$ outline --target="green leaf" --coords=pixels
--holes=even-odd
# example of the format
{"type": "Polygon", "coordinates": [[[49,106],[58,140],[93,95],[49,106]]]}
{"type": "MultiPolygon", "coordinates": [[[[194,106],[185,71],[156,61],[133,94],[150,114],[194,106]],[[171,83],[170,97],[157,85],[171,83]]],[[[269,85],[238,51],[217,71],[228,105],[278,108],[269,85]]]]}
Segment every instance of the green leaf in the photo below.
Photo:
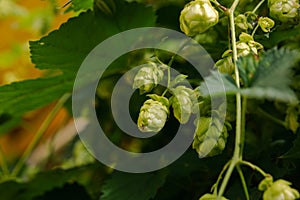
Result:
{"type": "Polygon", "coordinates": [[[12,84],[0,87],[0,113],[10,114],[13,116],[20,116],[26,112],[41,107],[50,103],[59,98],[64,94],[72,90],[73,83],[68,79],[64,76],[55,76],[57,77],[43,78],[35,79],[12,83],[12,84]]]}
{"type": "Polygon", "coordinates": [[[204,81],[200,86],[199,89],[202,96],[219,96],[225,94],[233,95],[237,93],[239,91],[235,84],[233,78],[228,75],[219,73],[218,71],[212,71],[210,76],[204,78],[205,83],[204,81]]]}
{"type": "MultiPolygon", "coordinates": [[[[88,55],[93,48],[104,40],[113,35],[126,30],[146,26],[154,26],[155,22],[155,15],[152,9],[136,3],[128,3],[121,1],[116,1],[116,14],[109,17],[100,12],[89,11],[82,13],[77,17],[70,19],[57,30],[52,32],[38,41],[30,42],[30,46],[32,62],[40,69],[59,70],[63,72],[60,76],[31,80],[27,80],[0,87],[0,114],[6,113],[15,116],[19,116],[28,111],[33,110],[48,104],[61,97],[64,93],[71,92],[77,71],[85,57],[88,55]]],[[[124,63],[115,63],[119,71],[124,67],[124,63]]]]}
{"type": "Polygon", "coordinates": [[[297,138],[294,140],[293,145],[289,151],[280,157],[280,158],[293,159],[299,159],[300,157],[300,138],[299,133],[297,137],[297,138]]]}
{"type": "Polygon", "coordinates": [[[92,49],[109,37],[126,30],[143,27],[151,26],[155,26],[155,15],[152,9],[136,3],[128,3],[118,0],[120,1],[116,1],[116,11],[114,16],[108,16],[103,13],[89,11],[82,13],[77,17],[71,19],[60,27],[59,30],[51,32],[49,35],[44,37],[38,41],[34,41],[30,42],[30,46],[32,62],[40,69],[58,69],[71,74],[76,73],[82,62],[92,49]]]}
{"type": "MultiPolygon", "coordinates": [[[[268,51],[263,54],[258,63],[257,69],[253,77],[250,81],[250,88],[242,89],[242,94],[249,97],[256,98],[276,99],[285,102],[297,102],[297,97],[289,86],[291,84],[292,76],[292,72],[291,70],[293,66],[299,58],[299,52],[283,48],[279,49],[275,48],[268,51]]],[[[248,59],[256,59],[253,57],[248,57],[248,59]]]]}
{"type": "Polygon", "coordinates": [[[1,200],[11,200],[15,199],[30,200],[35,199],[33,198],[41,195],[47,191],[54,189],[52,188],[57,188],[61,187],[66,184],[64,183],[79,181],[79,179],[87,178],[91,178],[90,172],[95,166],[91,166],[89,167],[75,168],[68,170],[64,170],[58,169],[37,174],[33,179],[27,182],[19,183],[21,182],[9,181],[0,183],[0,192],[1,200]]]}
{"type": "Polygon", "coordinates": [[[245,86],[249,86],[247,87],[239,89],[235,86],[233,79],[227,75],[216,72],[212,72],[211,75],[205,78],[205,83],[200,85],[200,90],[203,96],[217,96],[223,94],[225,91],[229,96],[240,92],[244,96],[251,98],[262,99],[279,100],[284,102],[295,103],[297,102],[297,98],[293,90],[289,86],[292,80],[292,72],[291,70],[293,66],[299,58],[299,52],[283,48],[279,49],[275,48],[265,52],[257,63],[256,58],[252,56],[248,56],[238,61],[241,78],[245,86]],[[223,83],[224,89],[219,85],[223,83]],[[210,88],[208,90],[206,85],[210,88]]]}
{"type": "Polygon", "coordinates": [[[71,4],[66,11],[66,12],[73,11],[77,12],[81,11],[85,11],[91,9],[93,9],[93,0],[72,0],[71,4]]]}
{"type": "Polygon", "coordinates": [[[121,172],[115,172],[112,176],[104,185],[102,190],[104,194],[99,198],[102,200],[115,200],[119,199],[126,200],[147,200],[154,197],[157,191],[164,183],[167,175],[165,170],[153,173],[134,174],[130,174],[121,172]]]}
{"type": "Polygon", "coordinates": [[[9,115],[7,114],[0,114],[0,135],[8,132],[18,125],[21,121],[21,117],[9,115]]]}

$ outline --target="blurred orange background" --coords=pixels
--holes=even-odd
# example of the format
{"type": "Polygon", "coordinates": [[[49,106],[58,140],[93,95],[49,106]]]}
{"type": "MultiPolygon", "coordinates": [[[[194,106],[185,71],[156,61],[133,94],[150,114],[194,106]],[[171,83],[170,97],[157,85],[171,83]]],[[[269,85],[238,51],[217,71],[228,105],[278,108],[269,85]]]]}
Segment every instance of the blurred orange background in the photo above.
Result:
{"type": "MultiPolygon", "coordinates": [[[[75,14],[70,12],[66,13],[64,12],[66,8],[61,8],[69,0],[20,0],[16,1],[10,0],[0,0],[0,85],[4,85],[16,81],[37,78],[43,75],[43,72],[35,68],[30,59],[29,45],[29,41],[37,40],[57,28],[75,14]]],[[[27,146],[53,106],[54,105],[49,105],[49,106],[29,113],[24,116],[22,123],[17,127],[7,134],[0,136],[0,146],[8,161],[12,162],[22,154],[27,146]]],[[[52,135],[68,121],[69,117],[66,110],[62,109],[48,128],[44,137],[48,137],[52,135]]]]}

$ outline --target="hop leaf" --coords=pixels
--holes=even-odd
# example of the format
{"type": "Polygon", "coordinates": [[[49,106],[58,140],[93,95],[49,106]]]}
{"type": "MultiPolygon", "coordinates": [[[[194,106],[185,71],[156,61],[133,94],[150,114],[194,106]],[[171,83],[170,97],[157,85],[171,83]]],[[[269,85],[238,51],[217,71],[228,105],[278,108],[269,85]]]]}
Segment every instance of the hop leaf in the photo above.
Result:
{"type": "Polygon", "coordinates": [[[209,0],[197,0],[189,2],[181,12],[180,19],[180,27],[183,32],[187,35],[189,36],[193,36],[197,34],[205,32],[207,30],[218,23],[219,17],[217,10],[212,6],[209,0]]]}
{"type": "MultiPolygon", "coordinates": [[[[151,99],[147,99],[144,103],[140,110],[140,111],[137,124],[140,131],[145,132],[159,132],[164,126],[168,116],[169,112],[169,110],[167,106],[163,103],[159,101],[151,99]]],[[[164,98],[164,101],[168,102],[167,98],[162,97],[160,98],[164,98]]]]}
{"type": "Polygon", "coordinates": [[[179,86],[172,90],[174,95],[174,96],[171,97],[170,101],[172,105],[173,109],[174,115],[179,122],[183,124],[187,123],[194,109],[193,108],[197,101],[195,93],[192,89],[188,88],[185,86],[179,86]]]}
{"type": "Polygon", "coordinates": [[[280,179],[271,184],[271,186],[266,189],[263,195],[263,200],[294,200],[300,198],[299,192],[297,190],[290,187],[291,183],[287,181],[280,179]]]}
{"type": "Polygon", "coordinates": [[[135,89],[139,88],[141,94],[149,92],[155,87],[156,87],[159,82],[163,79],[163,74],[164,76],[163,70],[159,67],[158,67],[156,63],[152,62],[149,62],[146,66],[141,68],[136,75],[134,79],[133,88],[135,89]]]}

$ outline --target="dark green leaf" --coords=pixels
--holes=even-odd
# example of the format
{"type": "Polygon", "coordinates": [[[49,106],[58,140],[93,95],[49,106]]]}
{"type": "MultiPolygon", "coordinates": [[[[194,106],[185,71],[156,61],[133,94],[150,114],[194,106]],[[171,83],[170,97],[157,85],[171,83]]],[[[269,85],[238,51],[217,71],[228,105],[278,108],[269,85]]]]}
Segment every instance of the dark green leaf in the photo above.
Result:
{"type": "MultiPolygon", "coordinates": [[[[114,16],[109,17],[99,12],[89,11],[81,14],[77,17],[71,19],[57,30],[44,37],[38,41],[30,42],[30,46],[32,57],[32,62],[40,69],[50,69],[63,71],[63,75],[49,78],[42,78],[34,80],[28,80],[0,87],[0,114],[3,113],[19,116],[26,112],[40,107],[46,105],[62,96],[64,93],[72,91],[73,84],[76,73],[83,60],[94,47],[109,37],[122,31],[134,28],[146,26],[154,26],[155,22],[155,15],[151,8],[146,8],[142,5],[135,3],[128,3],[121,1],[116,1],[117,11],[114,16]]],[[[118,65],[119,70],[124,65],[118,65]]]]}
{"type": "Polygon", "coordinates": [[[57,77],[35,79],[31,80],[26,80],[21,82],[17,82],[7,85],[0,87],[0,113],[10,114],[14,116],[20,116],[24,113],[31,110],[35,109],[48,104],[53,101],[59,98],[64,94],[72,90],[73,83],[68,79],[64,76],[55,76],[57,77]]]}
{"type": "Polygon", "coordinates": [[[232,78],[226,75],[214,72],[209,76],[205,78],[205,85],[204,83],[200,86],[200,90],[204,96],[209,96],[207,95],[216,96],[220,95],[225,92],[229,95],[235,94],[239,92],[244,96],[250,97],[248,98],[279,100],[285,102],[293,103],[297,102],[297,98],[294,92],[289,86],[291,83],[292,77],[291,79],[292,74],[291,70],[296,61],[299,59],[299,52],[286,49],[285,48],[279,49],[273,48],[275,49],[270,50],[263,54],[258,63],[253,56],[248,56],[238,61],[239,67],[241,74],[241,78],[246,87],[247,88],[237,89],[232,78]],[[221,82],[224,86],[224,88],[220,87],[221,82]],[[210,88],[208,90],[206,85],[210,88]]]}
{"type": "Polygon", "coordinates": [[[57,188],[62,187],[65,183],[69,182],[73,182],[77,181],[85,176],[89,176],[89,172],[94,166],[89,167],[75,168],[68,170],[64,170],[58,169],[41,173],[36,175],[33,179],[27,182],[22,183],[11,181],[0,183],[0,194],[1,200],[14,200],[18,199],[23,200],[31,200],[35,197],[39,196],[48,191],[52,190],[53,188],[57,188]]]}
{"type": "Polygon", "coordinates": [[[15,127],[21,122],[21,118],[17,116],[14,116],[6,114],[2,114],[1,116],[0,114],[0,135],[8,132],[15,127]]]}
{"type": "Polygon", "coordinates": [[[298,135],[296,139],[295,139],[293,143],[293,147],[286,153],[282,156],[280,157],[282,158],[295,159],[299,159],[300,157],[300,136],[298,135]]]}
{"type": "Polygon", "coordinates": [[[153,173],[135,174],[131,174],[119,172],[114,173],[111,178],[104,185],[102,190],[104,194],[99,198],[102,200],[115,200],[119,199],[126,200],[147,200],[154,197],[156,193],[158,188],[159,188],[164,184],[165,180],[167,174],[165,170],[153,173]]]}
{"type": "Polygon", "coordinates": [[[237,60],[237,65],[239,69],[239,74],[242,81],[242,85],[245,87],[249,87],[250,83],[251,80],[256,70],[258,65],[258,61],[253,58],[253,55],[247,55],[249,56],[241,57],[237,60]]]}
{"type": "Polygon", "coordinates": [[[130,4],[122,1],[116,1],[116,11],[114,16],[108,16],[100,12],[96,12],[88,11],[79,15],[78,17],[72,18],[66,23],[62,25],[58,31],[54,31],[47,36],[37,41],[30,42],[30,48],[32,56],[32,62],[40,69],[59,69],[65,72],[72,73],[72,74],[76,73],[81,64],[85,58],[93,48],[109,37],[126,30],[143,27],[151,26],[155,26],[155,14],[151,8],[146,8],[142,5],[135,3],[130,4]]]}
{"type": "Polygon", "coordinates": [[[206,81],[202,83],[199,88],[200,89],[200,93],[204,96],[217,96],[227,94],[236,94],[238,91],[238,89],[234,83],[234,81],[230,76],[223,74],[220,73],[216,71],[212,71],[211,75],[203,79],[206,81]]]}
{"type": "Polygon", "coordinates": [[[72,0],[71,4],[67,10],[66,11],[66,12],[71,11],[75,11],[75,12],[88,10],[93,8],[93,0],[72,0]]]}
{"type": "MultiPolygon", "coordinates": [[[[296,102],[297,100],[296,96],[289,86],[291,84],[292,76],[292,72],[291,70],[296,61],[299,59],[299,52],[283,48],[279,49],[275,48],[266,52],[260,59],[258,63],[257,69],[253,77],[250,81],[250,88],[243,89],[242,92],[243,95],[254,98],[260,98],[275,99],[286,102],[296,102]]],[[[248,59],[256,59],[253,57],[248,57],[248,59]]],[[[255,64],[255,61],[251,62],[255,64]]]]}

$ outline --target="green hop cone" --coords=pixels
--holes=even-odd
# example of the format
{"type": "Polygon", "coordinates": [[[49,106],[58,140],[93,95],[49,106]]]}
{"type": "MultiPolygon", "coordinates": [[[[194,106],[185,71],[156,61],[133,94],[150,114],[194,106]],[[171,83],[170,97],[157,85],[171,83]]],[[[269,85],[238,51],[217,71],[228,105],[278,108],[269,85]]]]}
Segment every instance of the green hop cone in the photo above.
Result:
{"type": "Polygon", "coordinates": [[[270,32],[270,29],[274,27],[275,23],[273,20],[267,17],[260,17],[258,21],[258,23],[261,29],[265,32],[270,32]]]}
{"type": "Polygon", "coordinates": [[[234,73],[234,66],[232,56],[232,50],[226,50],[222,55],[222,59],[221,59],[216,62],[216,66],[219,72],[228,74],[230,75],[234,73]]]}
{"type": "Polygon", "coordinates": [[[171,104],[172,104],[174,115],[179,122],[183,124],[187,123],[194,109],[193,109],[195,104],[197,101],[196,95],[193,93],[195,93],[192,89],[188,88],[185,86],[177,86],[176,88],[172,90],[174,95],[170,99],[171,104]]]}
{"type": "Polygon", "coordinates": [[[156,87],[159,82],[163,79],[163,75],[164,75],[163,71],[157,64],[153,62],[149,62],[146,66],[141,68],[136,75],[134,79],[133,88],[135,89],[139,88],[141,94],[149,92],[155,87],[156,87]]]}
{"type": "Polygon", "coordinates": [[[209,0],[197,0],[189,2],[181,12],[180,17],[180,27],[183,32],[187,35],[189,36],[193,36],[197,34],[202,33],[209,29],[211,27],[217,24],[219,19],[219,15],[217,11],[211,4],[209,0]]]}
{"type": "Polygon", "coordinates": [[[280,179],[270,185],[265,191],[263,195],[263,200],[294,200],[300,198],[299,192],[297,190],[290,187],[291,183],[287,181],[280,179]]]}
{"type": "MultiPolygon", "coordinates": [[[[147,99],[144,103],[140,110],[140,111],[137,124],[140,131],[145,132],[159,132],[164,126],[168,116],[169,112],[168,106],[163,103],[163,102],[151,99],[147,99]]],[[[167,98],[162,97],[160,97],[165,99],[163,100],[168,102],[167,98]]]]}
{"type": "Polygon", "coordinates": [[[192,143],[192,148],[196,150],[200,158],[207,157],[211,157],[219,154],[224,150],[226,142],[228,135],[226,126],[223,126],[217,118],[203,117],[201,117],[195,121],[196,127],[193,144],[192,143]]]}
{"type": "Polygon", "coordinates": [[[239,14],[239,15],[235,17],[235,25],[241,29],[244,30],[248,30],[248,28],[252,28],[251,24],[249,23],[246,16],[242,14],[239,14]]]}
{"type": "MultiPolygon", "coordinates": [[[[217,196],[213,194],[208,194],[210,193],[206,194],[200,197],[199,200],[217,200],[217,196]]],[[[228,200],[228,199],[222,196],[222,197],[218,199],[222,200],[228,200]]]]}
{"type": "Polygon", "coordinates": [[[299,16],[299,4],[297,0],[269,0],[268,2],[268,6],[270,10],[270,16],[282,22],[285,22],[292,21],[299,16]]]}

